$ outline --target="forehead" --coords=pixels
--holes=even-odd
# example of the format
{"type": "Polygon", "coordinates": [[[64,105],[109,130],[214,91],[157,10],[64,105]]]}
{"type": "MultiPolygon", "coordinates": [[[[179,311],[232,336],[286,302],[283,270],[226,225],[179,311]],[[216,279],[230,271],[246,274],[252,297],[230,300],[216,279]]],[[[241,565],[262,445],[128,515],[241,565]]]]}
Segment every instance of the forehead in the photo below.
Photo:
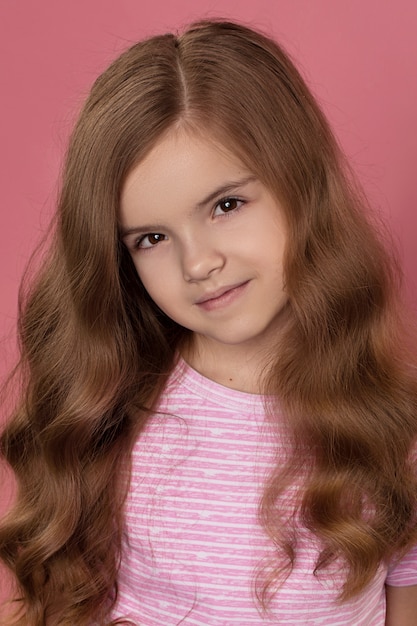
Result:
{"type": "Polygon", "coordinates": [[[171,202],[177,205],[191,206],[200,202],[217,187],[227,183],[240,180],[252,174],[234,153],[226,147],[210,137],[181,130],[174,130],[165,135],[153,148],[144,159],[135,166],[127,177],[121,195],[120,218],[123,224],[132,209],[145,208],[154,205],[159,206],[171,202]]]}

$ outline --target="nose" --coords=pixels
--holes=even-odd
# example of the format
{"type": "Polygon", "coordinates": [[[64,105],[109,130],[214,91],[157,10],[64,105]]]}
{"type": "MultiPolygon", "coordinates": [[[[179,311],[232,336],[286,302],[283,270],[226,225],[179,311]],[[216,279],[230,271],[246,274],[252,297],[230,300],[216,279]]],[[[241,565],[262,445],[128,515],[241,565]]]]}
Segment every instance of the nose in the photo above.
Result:
{"type": "Polygon", "coordinates": [[[222,269],[225,263],[225,256],[217,246],[208,237],[204,235],[198,238],[194,236],[188,241],[183,243],[181,252],[182,258],[182,269],[184,278],[187,282],[200,281],[207,279],[215,273],[222,269]]]}

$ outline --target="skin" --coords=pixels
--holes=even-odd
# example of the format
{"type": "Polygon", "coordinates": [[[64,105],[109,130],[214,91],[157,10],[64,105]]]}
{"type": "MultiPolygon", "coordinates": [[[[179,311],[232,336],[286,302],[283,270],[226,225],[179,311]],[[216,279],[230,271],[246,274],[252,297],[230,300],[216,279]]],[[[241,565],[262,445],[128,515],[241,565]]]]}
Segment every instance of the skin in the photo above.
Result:
{"type": "Polygon", "coordinates": [[[386,626],[416,626],[417,622],[417,585],[411,585],[413,586],[401,587],[386,586],[387,613],[386,614],[386,626]]]}
{"type": "Polygon", "coordinates": [[[150,296],[167,315],[192,332],[192,342],[184,357],[196,369],[206,376],[222,384],[244,391],[259,393],[259,373],[265,365],[268,351],[277,340],[284,316],[287,302],[283,280],[283,258],[286,240],[286,228],[281,206],[264,185],[229,151],[210,140],[190,134],[182,130],[173,130],[158,143],[146,158],[136,166],[127,178],[121,198],[120,220],[125,242],[141,279],[150,296]]]}

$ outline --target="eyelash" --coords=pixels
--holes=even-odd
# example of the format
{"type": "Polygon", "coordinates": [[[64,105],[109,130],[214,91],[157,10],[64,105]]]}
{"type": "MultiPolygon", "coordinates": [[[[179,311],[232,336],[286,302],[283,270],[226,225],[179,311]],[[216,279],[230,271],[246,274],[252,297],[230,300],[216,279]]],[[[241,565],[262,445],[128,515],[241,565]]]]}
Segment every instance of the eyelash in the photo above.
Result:
{"type": "Polygon", "coordinates": [[[141,247],[142,242],[146,239],[152,237],[156,237],[160,236],[161,237],[166,237],[161,233],[148,233],[141,236],[136,240],[133,243],[133,250],[145,250],[150,249],[156,246],[158,242],[153,245],[152,245],[141,247]]]}
{"type": "Polygon", "coordinates": [[[244,204],[243,200],[237,197],[233,196],[228,196],[219,200],[216,204],[214,208],[213,213],[214,214],[216,210],[221,204],[225,204],[229,202],[234,202],[238,203],[239,206],[232,208],[227,211],[221,213],[222,216],[227,216],[231,213],[235,213],[241,209],[244,204]]]}
{"type": "MultiPolygon", "coordinates": [[[[219,216],[224,217],[229,217],[229,215],[237,212],[241,209],[244,204],[243,200],[237,197],[232,196],[228,196],[221,199],[216,203],[214,207],[213,212],[214,217],[219,217],[214,214],[219,206],[223,204],[236,202],[239,205],[234,208],[232,208],[227,211],[223,211],[219,216]]],[[[133,244],[133,250],[149,250],[158,245],[158,241],[153,245],[142,247],[140,246],[146,238],[152,237],[166,237],[161,233],[148,233],[139,237],[133,244]]]]}

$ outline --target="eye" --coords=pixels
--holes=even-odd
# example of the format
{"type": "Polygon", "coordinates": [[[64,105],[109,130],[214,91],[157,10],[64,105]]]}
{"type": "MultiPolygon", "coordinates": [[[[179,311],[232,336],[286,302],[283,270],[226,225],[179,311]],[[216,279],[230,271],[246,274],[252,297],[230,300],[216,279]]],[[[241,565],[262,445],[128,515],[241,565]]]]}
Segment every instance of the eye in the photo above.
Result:
{"type": "Polygon", "coordinates": [[[150,248],[155,246],[166,238],[164,234],[158,233],[150,233],[140,237],[135,243],[134,246],[135,249],[145,249],[150,248]]]}
{"type": "Polygon", "coordinates": [[[237,198],[233,197],[229,197],[221,200],[217,203],[214,209],[214,216],[226,214],[240,209],[243,205],[243,201],[237,198]]]}

